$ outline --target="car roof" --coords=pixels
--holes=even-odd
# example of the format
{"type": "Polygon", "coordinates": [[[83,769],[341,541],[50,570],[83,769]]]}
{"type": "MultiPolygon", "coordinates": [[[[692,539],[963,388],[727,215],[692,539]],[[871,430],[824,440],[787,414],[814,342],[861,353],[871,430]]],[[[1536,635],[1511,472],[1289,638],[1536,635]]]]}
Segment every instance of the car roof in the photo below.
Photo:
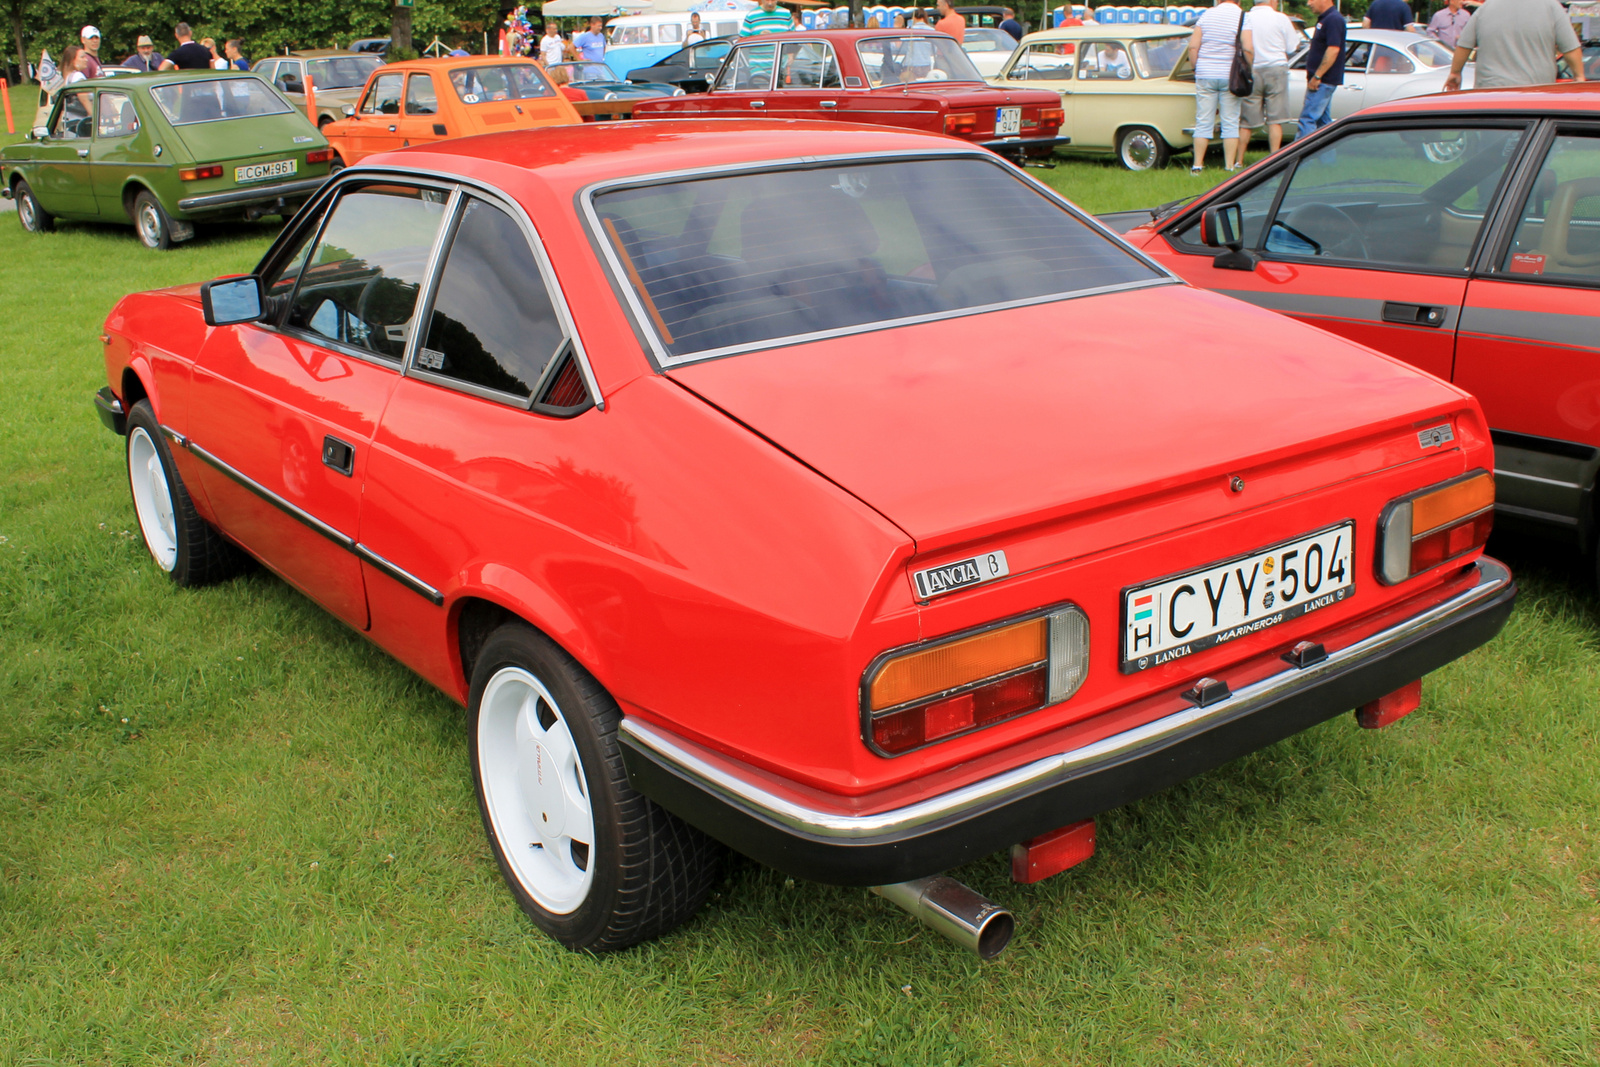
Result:
{"type": "MultiPolygon", "coordinates": [[[[351,56],[365,58],[373,58],[376,53],[356,51],[348,49],[305,49],[291,51],[285,56],[281,56],[276,58],[318,58],[334,56],[351,56]]],[[[275,58],[270,56],[262,58],[275,58]]]]}
{"type": "Polygon", "coordinates": [[[135,81],[147,87],[155,87],[176,82],[187,82],[212,78],[219,79],[251,78],[259,82],[261,78],[252,72],[220,70],[175,70],[145,73],[137,72],[85,80],[87,81],[73,84],[73,89],[80,85],[121,87],[125,89],[135,81]]]}
{"type": "Polygon", "coordinates": [[[1347,38],[1351,40],[1368,41],[1390,45],[1402,51],[1421,41],[1433,41],[1438,44],[1437,39],[1423,36],[1406,31],[1400,31],[1380,29],[1350,28],[1347,33],[1347,38]]]}
{"type": "Polygon", "coordinates": [[[1094,24],[1081,26],[1064,27],[1027,34],[1022,42],[1076,41],[1088,37],[1107,37],[1115,39],[1142,39],[1166,36],[1192,36],[1193,28],[1184,26],[1149,24],[1094,24]]]}
{"type": "Polygon", "coordinates": [[[1591,81],[1510,88],[1486,88],[1407,98],[1378,104],[1363,110],[1360,117],[1401,114],[1479,112],[1517,112],[1600,113],[1600,86],[1591,81]]]}
{"type": "Polygon", "coordinates": [[[451,69],[478,66],[497,66],[511,64],[537,67],[541,66],[535,61],[526,57],[491,55],[475,55],[460,57],[446,56],[437,57],[424,57],[406,61],[389,63],[383,68],[385,72],[395,71],[451,69]]]}

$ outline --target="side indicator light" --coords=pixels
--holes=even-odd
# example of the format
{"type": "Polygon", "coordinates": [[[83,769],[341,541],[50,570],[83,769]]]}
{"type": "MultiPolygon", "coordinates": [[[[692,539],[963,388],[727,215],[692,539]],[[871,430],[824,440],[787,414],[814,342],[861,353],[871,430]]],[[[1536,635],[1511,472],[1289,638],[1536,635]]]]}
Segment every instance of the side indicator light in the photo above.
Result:
{"type": "Polygon", "coordinates": [[[959,135],[973,134],[977,128],[977,117],[975,113],[950,113],[944,117],[944,132],[948,134],[959,135]]]}
{"type": "Polygon", "coordinates": [[[1484,546],[1493,526],[1494,485],[1492,476],[1486,471],[1478,471],[1390,503],[1380,520],[1378,574],[1383,583],[1394,585],[1428,569],[1484,546]]]}
{"type": "Polygon", "coordinates": [[[1359,726],[1365,729],[1379,729],[1391,724],[1415,710],[1420,704],[1422,683],[1419,679],[1403,687],[1357,709],[1356,715],[1359,726]]]}
{"type": "Polygon", "coordinates": [[[1013,881],[1022,884],[1034,884],[1090,859],[1094,855],[1096,843],[1096,823],[1091,819],[1068,825],[1013,846],[1011,850],[1011,870],[1013,881]]]}
{"type": "Polygon", "coordinates": [[[191,181],[221,177],[223,173],[223,167],[219,165],[204,166],[180,169],[179,175],[181,181],[191,181]]]}
{"type": "Polygon", "coordinates": [[[1066,699],[1079,689],[1087,670],[1089,640],[1087,619],[1076,606],[1069,605],[1054,611],[883,659],[869,670],[862,689],[868,742],[883,755],[897,755],[929,743],[989,725],[1066,699]]]}
{"type": "Polygon", "coordinates": [[[306,161],[308,165],[331,161],[334,157],[334,150],[331,147],[323,149],[310,151],[306,153],[306,161]]]}

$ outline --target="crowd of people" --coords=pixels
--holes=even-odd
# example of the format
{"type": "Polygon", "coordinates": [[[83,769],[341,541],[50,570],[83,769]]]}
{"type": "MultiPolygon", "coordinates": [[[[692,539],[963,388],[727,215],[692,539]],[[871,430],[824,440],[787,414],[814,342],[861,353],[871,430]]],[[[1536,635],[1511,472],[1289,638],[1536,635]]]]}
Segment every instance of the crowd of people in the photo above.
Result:
{"type": "Polygon", "coordinates": [[[146,34],[138,35],[135,51],[116,65],[101,59],[102,36],[97,26],[85,25],[80,32],[80,44],[67,46],[56,66],[63,86],[99,76],[106,66],[118,66],[144,73],[182,69],[250,70],[250,63],[242,51],[243,42],[241,38],[226,39],[220,50],[212,36],[194,41],[191,26],[181,21],[174,28],[175,47],[165,55],[156,50],[152,38],[146,34]]]}
{"type": "MultiPolygon", "coordinates": [[[[1288,123],[1288,62],[1303,40],[1289,18],[1278,11],[1278,0],[1256,0],[1247,14],[1236,0],[1220,0],[1194,23],[1189,49],[1196,77],[1196,131],[1192,173],[1201,173],[1212,130],[1220,125],[1226,171],[1240,170],[1248,139],[1241,130],[1266,127],[1270,152],[1282,147],[1282,126],[1288,123]],[[1247,89],[1237,83],[1236,65],[1251,72],[1247,89]]],[[[1557,0],[1451,0],[1428,21],[1425,33],[1453,50],[1452,68],[1445,83],[1446,90],[1460,89],[1465,63],[1475,61],[1475,87],[1485,88],[1548,84],[1557,81],[1558,61],[1565,60],[1574,80],[1586,80],[1580,43],[1565,9],[1557,0]]],[[[1316,19],[1306,54],[1306,89],[1297,125],[1297,136],[1303,137],[1332,122],[1333,97],[1346,78],[1347,22],[1334,0],[1308,0],[1316,19]]],[[[1404,0],[1373,0],[1362,22],[1363,28],[1403,30],[1413,25],[1413,11],[1404,0]]]]}

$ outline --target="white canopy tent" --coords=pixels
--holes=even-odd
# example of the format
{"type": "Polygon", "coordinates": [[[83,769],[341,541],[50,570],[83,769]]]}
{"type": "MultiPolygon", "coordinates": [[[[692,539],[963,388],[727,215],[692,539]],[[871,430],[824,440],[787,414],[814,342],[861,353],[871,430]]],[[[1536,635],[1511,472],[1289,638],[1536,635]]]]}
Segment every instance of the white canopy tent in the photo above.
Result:
{"type": "Polygon", "coordinates": [[[566,17],[607,16],[644,13],[653,10],[652,0],[548,0],[542,7],[541,16],[566,17]]]}

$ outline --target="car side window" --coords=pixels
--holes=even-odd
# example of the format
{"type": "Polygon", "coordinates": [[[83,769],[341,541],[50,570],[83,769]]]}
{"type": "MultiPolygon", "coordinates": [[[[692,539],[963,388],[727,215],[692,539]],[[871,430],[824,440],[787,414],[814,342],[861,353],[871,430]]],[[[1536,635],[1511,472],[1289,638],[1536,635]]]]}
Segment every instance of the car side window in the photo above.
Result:
{"type": "Polygon", "coordinates": [[[402,89],[403,75],[398,73],[380,75],[367,92],[359,109],[362,114],[376,115],[380,114],[389,115],[399,114],[402,89]]]}
{"type": "Polygon", "coordinates": [[[278,63],[274,83],[279,90],[286,93],[304,93],[304,86],[300,64],[288,61],[278,63]]]}
{"type": "Polygon", "coordinates": [[[475,197],[468,201],[444,263],[423,341],[415,358],[414,367],[463,383],[523,398],[529,397],[545,366],[566,338],[536,259],[519,224],[503,210],[475,197]]]}
{"type": "Polygon", "coordinates": [[[1013,66],[1008,77],[1012,80],[1043,81],[1063,81],[1072,79],[1075,65],[1075,46],[1070,43],[1031,44],[1013,66]]]}
{"type": "Polygon", "coordinates": [[[68,140],[90,138],[93,132],[93,121],[90,114],[91,91],[67,93],[57,113],[50,134],[52,138],[68,140]]]}
{"type": "Polygon", "coordinates": [[[436,190],[384,183],[352,186],[339,197],[303,271],[284,324],[394,361],[403,356],[431,250],[445,215],[446,194],[436,190]]]}
{"type": "Polygon", "coordinates": [[[781,48],[777,81],[779,89],[827,89],[840,87],[840,80],[836,58],[831,45],[815,42],[784,43],[781,48]]]}
{"type": "Polygon", "coordinates": [[[1523,127],[1460,129],[1433,128],[1358,130],[1332,141],[1318,151],[1299,158],[1278,209],[1266,233],[1265,251],[1289,256],[1348,261],[1429,270],[1463,271],[1496,189],[1523,136],[1523,127]]]}
{"type": "MultiPolygon", "coordinates": [[[[1248,248],[1259,248],[1268,217],[1288,169],[1280,169],[1276,174],[1248,189],[1229,202],[1239,204],[1242,215],[1242,237],[1244,246],[1248,248]]],[[[1216,255],[1216,249],[1204,246],[1199,233],[1200,223],[1197,216],[1191,224],[1176,234],[1175,240],[1207,255],[1216,255]]]]}
{"type": "Polygon", "coordinates": [[[1078,69],[1078,78],[1085,80],[1124,80],[1133,78],[1133,69],[1126,51],[1121,44],[1113,42],[1089,42],[1082,46],[1078,69]]]}
{"type": "Polygon", "coordinates": [[[1412,60],[1397,50],[1383,45],[1375,45],[1367,65],[1367,73],[1372,74],[1390,74],[1397,75],[1414,73],[1415,66],[1412,60]]]}
{"type": "Polygon", "coordinates": [[[770,89],[774,64],[776,45],[771,43],[737,48],[730,62],[726,64],[717,78],[715,89],[739,91],[756,91],[770,89]]]}
{"type": "Polygon", "coordinates": [[[1600,283],[1600,134],[1561,133],[1554,140],[1523,205],[1512,241],[1497,269],[1508,274],[1538,278],[1554,282],[1600,283]]]}
{"type": "Polygon", "coordinates": [[[139,131],[139,122],[130,98],[125,93],[107,92],[99,93],[97,104],[98,119],[97,126],[97,136],[103,139],[132,136],[139,131]]]}
{"type": "Polygon", "coordinates": [[[405,102],[405,114],[430,116],[437,114],[437,94],[431,75],[423,73],[411,73],[408,78],[405,102]]]}

